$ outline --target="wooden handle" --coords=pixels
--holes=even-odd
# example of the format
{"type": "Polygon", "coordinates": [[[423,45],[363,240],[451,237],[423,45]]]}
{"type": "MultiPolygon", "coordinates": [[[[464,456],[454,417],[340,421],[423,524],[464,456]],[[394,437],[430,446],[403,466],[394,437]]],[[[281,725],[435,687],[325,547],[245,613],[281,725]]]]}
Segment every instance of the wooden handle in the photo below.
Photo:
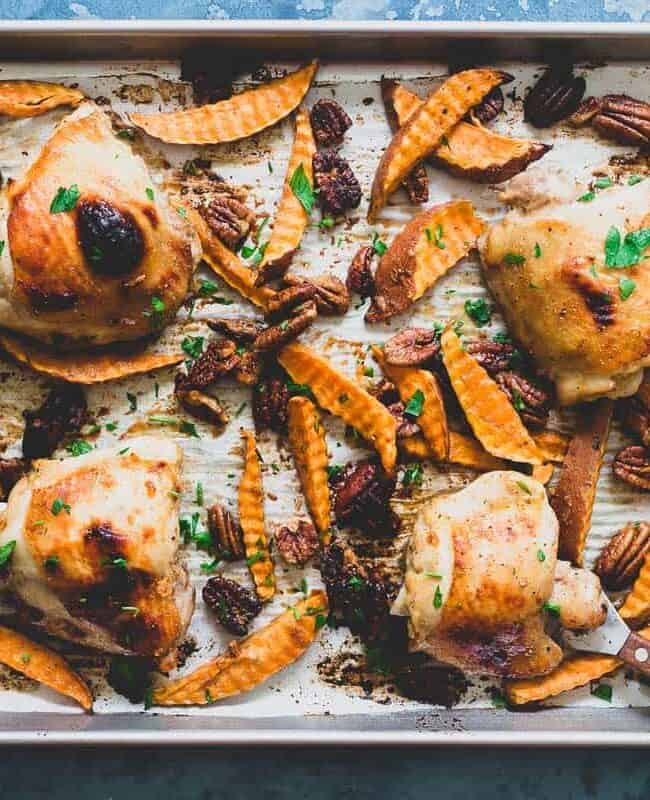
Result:
{"type": "Polygon", "coordinates": [[[650,678],[650,641],[642,637],[632,631],[617,655],[628,665],[637,671],[643,673],[646,677],[650,678]]]}

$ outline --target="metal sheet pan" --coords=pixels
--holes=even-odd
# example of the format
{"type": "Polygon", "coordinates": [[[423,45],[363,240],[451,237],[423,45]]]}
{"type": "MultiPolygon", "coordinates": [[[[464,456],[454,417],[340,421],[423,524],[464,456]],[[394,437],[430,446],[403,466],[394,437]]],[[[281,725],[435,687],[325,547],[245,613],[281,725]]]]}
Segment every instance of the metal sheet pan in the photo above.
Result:
{"type": "MultiPolygon", "coordinates": [[[[560,49],[578,61],[640,61],[650,56],[650,25],[549,25],[436,23],[335,23],[312,25],[301,23],[201,22],[111,23],[85,21],[79,24],[0,23],[0,46],[3,58],[44,62],[67,62],[57,73],[74,75],[74,62],[91,60],[147,61],[176,59],[199,41],[209,40],[219,47],[255,49],[271,60],[291,60],[316,53],[327,60],[351,64],[364,60],[393,61],[397,74],[403,57],[444,63],[450,55],[468,54],[468,61],[497,62],[517,60],[541,62],[560,49]]],[[[433,709],[421,705],[369,714],[358,708],[346,714],[345,703],[332,715],[310,709],[303,715],[249,711],[238,715],[238,705],[228,705],[218,717],[212,715],[110,712],[89,717],[78,714],[36,711],[0,712],[0,741],[7,743],[43,742],[89,744],[129,742],[147,744],[213,743],[270,744],[438,744],[571,745],[636,746],[650,744],[650,711],[647,707],[603,709],[589,707],[551,708],[542,711],[510,713],[487,708],[433,709]]]]}

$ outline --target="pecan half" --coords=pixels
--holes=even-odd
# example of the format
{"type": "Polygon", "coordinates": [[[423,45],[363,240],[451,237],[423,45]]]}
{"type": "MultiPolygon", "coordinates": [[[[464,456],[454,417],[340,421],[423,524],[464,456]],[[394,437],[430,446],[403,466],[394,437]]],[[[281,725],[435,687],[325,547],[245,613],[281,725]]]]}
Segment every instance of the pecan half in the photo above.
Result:
{"type": "Polygon", "coordinates": [[[240,363],[240,357],[237,353],[235,343],[228,339],[219,339],[211,341],[203,352],[192,364],[186,376],[181,376],[178,380],[178,389],[197,388],[204,388],[212,384],[219,378],[231,372],[240,363]]]}
{"type": "Polygon", "coordinates": [[[502,112],[504,105],[504,98],[503,93],[500,87],[496,87],[484,97],[481,103],[473,108],[470,112],[469,116],[483,124],[487,124],[498,116],[502,112]]]}
{"type": "Polygon", "coordinates": [[[420,432],[420,426],[409,416],[405,414],[405,407],[394,384],[390,381],[382,378],[379,382],[369,389],[369,393],[375,397],[387,408],[398,423],[397,432],[398,439],[408,438],[420,432]]]}
{"type": "Polygon", "coordinates": [[[314,284],[302,279],[285,276],[284,281],[287,287],[281,290],[269,299],[266,309],[267,316],[272,319],[283,318],[287,317],[295,307],[315,298],[316,294],[316,288],[314,284]]]}
{"type": "Polygon", "coordinates": [[[185,410],[193,416],[210,424],[221,427],[227,424],[230,418],[227,412],[221,405],[218,399],[199,390],[191,388],[186,390],[177,384],[175,393],[178,400],[185,410]]]}
{"type": "Polygon", "coordinates": [[[587,98],[571,117],[570,121],[574,128],[589,124],[602,135],[619,143],[645,147],[650,143],[650,104],[622,94],[616,95],[606,95],[601,98],[587,98]]]}
{"type": "Polygon", "coordinates": [[[208,509],[208,526],[217,556],[221,559],[229,561],[242,560],[245,556],[245,551],[241,528],[229,511],[219,504],[215,504],[208,509]]]}
{"type": "Polygon", "coordinates": [[[7,459],[0,459],[0,501],[6,501],[10,492],[21,477],[28,471],[30,463],[28,459],[12,458],[7,459]]]}
{"type": "Polygon", "coordinates": [[[348,311],[350,299],[348,291],[344,283],[334,276],[327,274],[323,274],[306,280],[297,276],[286,275],[283,282],[288,286],[297,287],[306,283],[314,288],[314,298],[319,313],[325,315],[343,315],[348,311]]]}
{"type": "Polygon", "coordinates": [[[221,575],[215,575],[207,581],[202,591],[203,600],[216,615],[218,620],[228,631],[238,636],[244,636],[248,631],[248,626],[254,617],[258,615],[262,608],[262,603],[256,595],[235,581],[226,578],[221,575]]]}
{"type": "Polygon", "coordinates": [[[258,432],[268,429],[278,432],[286,431],[288,416],[288,405],[290,394],[284,379],[277,376],[270,376],[255,385],[253,393],[253,414],[256,428],[258,432]]]}
{"type": "Polygon", "coordinates": [[[547,423],[551,400],[550,393],[546,391],[521,374],[513,371],[506,371],[497,374],[495,380],[499,386],[509,398],[512,404],[519,413],[524,423],[534,427],[544,427],[547,423]]]}
{"type": "Polygon", "coordinates": [[[303,565],[317,553],[319,544],[318,534],[313,525],[301,519],[295,526],[282,526],[275,534],[275,545],[283,559],[288,563],[294,565],[303,565]]]}
{"type": "Polygon", "coordinates": [[[650,448],[646,448],[642,446],[629,446],[619,451],[613,462],[613,472],[620,479],[639,489],[646,491],[650,491],[650,448]]]}
{"type": "Polygon", "coordinates": [[[348,464],[341,473],[335,476],[331,481],[334,494],[334,513],[338,524],[351,526],[370,533],[391,533],[394,527],[389,501],[395,487],[395,481],[387,476],[375,461],[363,461],[356,464],[348,464]]]}
{"type": "Polygon", "coordinates": [[[623,400],[621,404],[622,413],[621,418],[622,423],[626,430],[638,436],[644,446],[650,447],[650,408],[638,397],[633,397],[623,400]]]}
{"type": "Polygon", "coordinates": [[[311,126],[316,140],[320,146],[329,147],[340,142],[346,132],[352,125],[352,120],[339,103],[331,98],[322,98],[315,103],[310,113],[311,126]]]}
{"type": "Polygon", "coordinates": [[[349,291],[357,293],[363,298],[369,297],[374,294],[374,280],[371,267],[375,253],[373,246],[363,246],[358,250],[349,266],[346,281],[346,286],[349,291]]]}
{"type": "Polygon", "coordinates": [[[650,524],[642,522],[628,524],[615,534],[602,551],[595,565],[594,570],[606,588],[614,591],[623,589],[632,584],[638,575],[645,560],[646,555],[650,550],[650,524]]]}
{"type": "Polygon", "coordinates": [[[318,201],[323,213],[336,217],[342,217],[346,211],[359,207],[362,194],[360,185],[347,161],[333,150],[325,150],[315,154],[313,161],[314,180],[318,193],[318,201]]]}
{"type": "Polygon", "coordinates": [[[25,426],[22,442],[23,456],[29,459],[49,457],[59,445],[66,434],[77,432],[83,423],[87,412],[86,398],[82,386],[71,384],[62,384],[51,391],[42,405],[37,409],[24,411],[25,426]]]}
{"type": "Polygon", "coordinates": [[[199,205],[198,210],[207,223],[212,232],[219,238],[224,245],[232,250],[237,249],[255,228],[256,218],[255,214],[235,197],[216,197],[206,205],[199,205]]]}
{"type": "Polygon", "coordinates": [[[263,324],[254,320],[243,318],[236,318],[232,319],[224,319],[208,320],[207,325],[214,331],[238,343],[245,344],[251,343],[264,328],[263,324]]]}
{"type": "Polygon", "coordinates": [[[247,386],[253,386],[258,382],[262,373],[264,366],[263,358],[260,354],[252,350],[249,350],[241,354],[239,363],[232,373],[236,381],[247,386]]]}
{"type": "Polygon", "coordinates": [[[352,632],[361,636],[367,641],[375,640],[384,634],[389,620],[389,603],[387,587],[378,572],[367,570],[361,563],[352,549],[334,540],[324,551],[320,565],[321,573],[328,597],[331,612],[342,619],[352,632]]]}
{"type": "Polygon", "coordinates": [[[414,366],[423,364],[434,358],[440,350],[439,336],[434,329],[414,328],[406,328],[393,336],[384,344],[384,353],[387,363],[397,366],[414,366]]]}
{"type": "Polygon", "coordinates": [[[571,115],[576,111],[585,92],[586,86],[585,78],[574,76],[572,67],[567,65],[548,68],[528,94],[524,102],[524,119],[539,128],[548,127],[571,115]]]}
{"type": "Polygon", "coordinates": [[[253,344],[253,349],[258,352],[263,352],[277,350],[302,333],[317,318],[317,310],[315,300],[310,300],[293,309],[289,318],[267,328],[257,336],[253,344]]]}
{"type": "Polygon", "coordinates": [[[465,350],[472,355],[479,364],[493,377],[499,373],[510,369],[518,363],[521,358],[521,354],[516,347],[508,342],[495,341],[486,338],[465,343],[465,350]]]}

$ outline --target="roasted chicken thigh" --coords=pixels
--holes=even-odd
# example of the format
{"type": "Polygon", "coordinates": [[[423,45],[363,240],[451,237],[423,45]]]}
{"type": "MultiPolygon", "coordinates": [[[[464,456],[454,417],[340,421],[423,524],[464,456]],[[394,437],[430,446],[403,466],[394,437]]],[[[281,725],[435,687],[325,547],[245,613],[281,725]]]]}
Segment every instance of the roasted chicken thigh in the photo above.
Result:
{"type": "Polygon", "coordinates": [[[176,312],[187,293],[201,249],[192,227],[168,202],[163,191],[156,189],[147,165],[126,140],[117,136],[107,115],[88,102],[60,121],[38,154],[18,180],[10,181],[0,195],[0,326],[61,346],[100,345],[120,340],[138,339],[160,329],[176,312]]]}
{"type": "Polygon", "coordinates": [[[162,438],[142,437],[128,440],[128,445],[94,452],[74,458],[35,461],[33,470],[16,484],[10,495],[0,545],[15,542],[15,549],[2,577],[2,587],[21,606],[28,609],[32,620],[51,634],[108,652],[154,656],[166,655],[183,635],[193,610],[193,592],[179,554],[178,495],[180,488],[181,451],[175,443],[162,438]]]}
{"type": "Polygon", "coordinates": [[[440,662],[456,666],[465,671],[507,677],[525,677],[548,673],[562,660],[562,650],[545,631],[545,608],[566,627],[585,630],[602,624],[605,614],[600,603],[600,583],[595,575],[557,561],[558,523],[541,483],[515,472],[497,471],[486,474],[458,493],[435,497],[424,506],[418,517],[407,549],[405,581],[392,611],[409,617],[410,649],[425,652],[440,662]]]}
{"type": "Polygon", "coordinates": [[[515,178],[502,197],[517,208],[488,230],[480,245],[484,277],[503,313],[512,336],[532,354],[539,368],[554,380],[561,405],[603,397],[619,397],[633,394],[639,386],[644,367],[650,365],[650,275],[644,253],[650,242],[650,180],[585,194],[566,181],[532,172],[515,178]]]}

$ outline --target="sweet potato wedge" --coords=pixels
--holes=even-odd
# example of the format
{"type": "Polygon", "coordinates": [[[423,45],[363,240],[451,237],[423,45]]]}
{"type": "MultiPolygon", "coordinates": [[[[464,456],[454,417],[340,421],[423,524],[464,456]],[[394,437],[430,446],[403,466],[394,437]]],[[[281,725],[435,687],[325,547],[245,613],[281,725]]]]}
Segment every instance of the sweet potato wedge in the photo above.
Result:
{"type": "Polygon", "coordinates": [[[370,323],[384,321],[408,308],[475,247],[476,241],[485,225],[475,214],[471,203],[462,200],[450,202],[427,209],[416,216],[399,232],[381,258],[375,276],[375,295],[365,318],[370,323]]]}
{"type": "Polygon", "coordinates": [[[260,87],[242,92],[226,100],[182,111],[150,114],[133,113],[129,115],[132,122],[151,136],[169,143],[188,144],[212,144],[234,141],[249,137],[283,119],[300,105],[311,85],[318,67],[318,61],[313,61],[306,66],[284,77],[276,79],[260,87]]]}
{"type": "Polygon", "coordinates": [[[317,402],[321,407],[344,420],[347,424],[352,426],[370,443],[374,446],[379,454],[385,471],[390,474],[394,472],[397,452],[396,445],[397,422],[387,409],[375,398],[363,389],[354,381],[338,372],[328,361],[303,345],[293,342],[283,348],[278,357],[280,363],[295,382],[309,386],[317,402]]]}
{"type": "Polygon", "coordinates": [[[538,481],[544,485],[548,484],[552,477],[554,472],[554,466],[551,462],[535,466],[532,468],[531,475],[534,479],[538,481]]]}
{"type": "MultiPolygon", "coordinates": [[[[410,201],[414,203],[423,203],[429,199],[429,184],[427,172],[424,163],[419,162],[402,182],[410,201]]],[[[388,79],[382,77],[381,82],[382,99],[391,131],[395,134],[401,125],[405,123],[408,115],[399,115],[393,99],[396,90],[399,85],[396,81],[388,79]]],[[[420,99],[416,98],[416,102],[412,110],[418,107],[420,99]]]]}
{"type": "Polygon", "coordinates": [[[274,220],[272,232],[256,276],[256,286],[262,285],[270,280],[281,277],[290,265],[295,251],[299,248],[302,237],[309,221],[309,216],[291,188],[291,180],[301,165],[308,182],[313,185],[313,174],[312,161],[316,148],[309,115],[302,107],[296,114],[294,141],[280,200],[274,220]]]}
{"type": "Polygon", "coordinates": [[[443,361],[458,400],[476,437],[487,451],[495,456],[513,461],[537,465],[544,463],[544,459],[511,403],[495,382],[470,354],[463,350],[460,339],[452,328],[448,327],[442,334],[441,341],[443,361]]]}
{"type": "MultiPolygon", "coordinates": [[[[477,440],[463,434],[453,431],[449,431],[449,450],[447,462],[479,471],[501,470],[509,468],[508,462],[490,455],[477,440]]],[[[418,435],[399,440],[400,451],[407,456],[419,460],[435,459],[433,453],[423,436],[418,435]]]]}
{"type": "Polygon", "coordinates": [[[189,205],[184,205],[185,214],[197,232],[203,249],[203,259],[214,272],[242,296],[257,306],[264,309],[269,301],[276,293],[268,287],[256,287],[255,282],[255,274],[240,261],[239,257],[226,247],[216,236],[211,233],[207,224],[200,214],[189,205]]]}
{"type": "Polygon", "coordinates": [[[295,396],[290,399],[288,406],[288,437],[296,468],[309,511],[315,526],[322,540],[329,535],[330,521],[330,495],[327,471],[328,457],[324,427],[318,410],[312,401],[305,397],[295,396]]]}
{"type": "Polygon", "coordinates": [[[89,688],[85,682],[67,663],[60,655],[23,635],[0,625],[0,662],[58,692],[75,700],[87,711],[92,709],[93,698],[89,688]]]}
{"type": "Polygon", "coordinates": [[[245,449],[244,458],[244,471],[239,485],[238,500],[240,522],[247,561],[259,598],[264,601],[270,600],[276,592],[274,566],[265,530],[264,509],[264,499],[260,461],[257,453],[255,435],[248,431],[242,431],[245,449]]]}
{"type": "Polygon", "coordinates": [[[505,697],[510,705],[523,705],[541,701],[581,686],[610,674],[620,667],[623,662],[615,656],[604,655],[596,653],[582,653],[569,656],[564,660],[550,673],[541,677],[507,681],[504,684],[505,697]]]}
{"type": "Polygon", "coordinates": [[[650,558],[646,557],[645,561],[637,578],[634,583],[632,588],[620,610],[621,617],[631,626],[635,627],[646,622],[650,619],[650,558]]]}
{"type": "Polygon", "coordinates": [[[285,611],[264,627],[240,641],[232,641],[224,654],[200,666],[192,673],[155,690],[152,695],[152,704],[162,706],[187,705],[206,705],[221,699],[249,691],[300,657],[314,640],[328,613],[327,597],[323,591],[313,591],[309,597],[285,611]]]}
{"type": "Polygon", "coordinates": [[[550,497],[550,502],[557,516],[560,526],[558,556],[579,566],[583,566],[583,551],[590,525],[597,484],[602,465],[612,415],[613,405],[612,400],[603,399],[581,406],[575,433],[570,443],[560,471],[558,481],[550,497]]]}
{"type": "Polygon", "coordinates": [[[373,346],[373,356],[380,365],[384,373],[396,386],[402,401],[406,407],[415,399],[422,406],[417,421],[434,459],[440,461],[446,460],[449,455],[449,431],[442,393],[435,375],[431,371],[405,366],[394,366],[387,364],[382,349],[373,346]]]}
{"type": "Polygon", "coordinates": [[[390,196],[418,162],[435,151],[470,109],[481,101],[492,89],[513,79],[502,71],[491,69],[473,69],[453,74],[416,109],[394,135],[379,164],[373,182],[368,220],[374,221],[390,196]]]}
{"type": "Polygon", "coordinates": [[[560,464],[564,461],[570,442],[570,438],[558,432],[547,430],[537,432],[531,432],[531,436],[546,461],[556,464],[560,464]]]}
{"type": "Polygon", "coordinates": [[[19,363],[24,364],[39,373],[72,383],[88,385],[117,379],[128,376],[141,374],[180,363],[185,357],[183,353],[168,354],[152,353],[142,349],[136,351],[131,348],[118,347],[106,348],[94,353],[61,353],[18,335],[0,331],[0,348],[19,363]]]}
{"type": "MultiPolygon", "coordinates": [[[[447,134],[445,140],[430,157],[433,163],[460,177],[481,183],[501,183],[523,171],[532,163],[543,157],[552,147],[543,143],[504,136],[479,125],[461,121],[447,134]]],[[[404,124],[412,113],[425,102],[395,81],[386,81],[381,83],[386,103],[390,101],[400,124],[404,124]]]]}
{"type": "Polygon", "coordinates": [[[0,114],[16,118],[24,118],[38,116],[63,105],[76,106],[84,99],[84,95],[81,91],[58,84],[42,82],[20,81],[0,81],[0,114]]]}

